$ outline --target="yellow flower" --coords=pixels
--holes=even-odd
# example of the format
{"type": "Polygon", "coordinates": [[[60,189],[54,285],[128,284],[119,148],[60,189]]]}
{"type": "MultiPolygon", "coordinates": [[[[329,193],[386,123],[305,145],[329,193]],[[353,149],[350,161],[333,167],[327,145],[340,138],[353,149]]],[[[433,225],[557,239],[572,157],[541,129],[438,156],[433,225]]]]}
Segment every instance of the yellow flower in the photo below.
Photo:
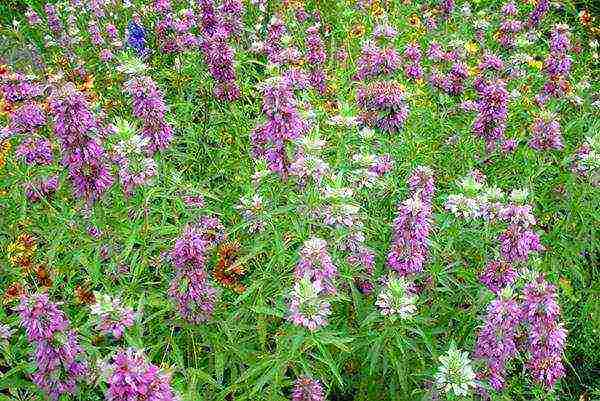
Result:
{"type": "Polygon", "coordinates": [[[374,1],[372,5],[372,7],[371,11],[374,17],[381,17],[384,13],[384,11],[379,2],[380,1],[374,1]]]}
{"type": "Polygon", "coordinates": [[[531,59],[530,58],[527,62],[530,67],[535,68],[539,70],[541,70],[543,66],[543,62],[539,60],[531,59]]]}
{"type": "Polygon", "coordinates": [[[468,75],[472,77],[473,76],[478,75],[476,74],[480,71],[479,70],[477,66],[468,66],[467,69],[468,75]]]}
{"type": "Polygon", "coordinates": [[[466,51],[472,54],[477,52],[478,51],[478,47],[475,43],[471,42],[469,42],[465,45],[466,51]]]}

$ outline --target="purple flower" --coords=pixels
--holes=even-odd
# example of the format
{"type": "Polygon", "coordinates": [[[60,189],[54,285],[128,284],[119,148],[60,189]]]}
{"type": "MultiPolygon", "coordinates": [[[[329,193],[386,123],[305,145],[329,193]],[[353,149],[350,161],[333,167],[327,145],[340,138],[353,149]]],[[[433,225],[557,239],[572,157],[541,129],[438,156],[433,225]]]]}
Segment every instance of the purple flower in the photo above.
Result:
{"type": "Polygon", "coordinates": [[[163,95],[152,78],[148,76],[142,76],[140,77],[135,77],[125,83],[125,90],[133,99],[133,111],[134,115],[142,120],[142,136],[149,139],[148,152],[153,153],[159,150],[163,150],[167,148],[173,139],[173,129],[171,125],[165,121],[165,115],[168,109],[164,100],[163,95]]]}
{"type": "Polygon", "coordinates": [[[544,17],[548,11],[550,7],[550,0],[539,0],[536,5],[533,11],[530,13],[528,23],[529,27],[534,27],[538,26],[541,21],[544,17]]]}
{"type": "Polygon", "coordinates": [[[289,142],[302,136],[307,132],[309,125],[301,116],[297,108],[297,101],[294,96],[294,82],[287,77],[274,77],[267,81],[261,88],[263,97],[262,109],[267,118],[266,122],[259,125],[252,131],[250,138],[254,157],[266,160],[269,169],[285,177],[288,173],[290,166],[285,147],[289,142]]]}
{"type": "Polygon", "coordinates": [[[143,352],[132,348],[118,351],[116,355],[112,358],[112,362],[105,367],[105,374],[108,376],[107,381],[108,387],[105,397],[107,401],[136,401],[140,400],[173,401],[178,401],[179,397],[174,392],[171,386],[171,378],[169,374],[161,371],[157,366],[149,362],[143,352]]]}
{"type": "Polygon", "coordinates": [[[127,328],[133,326],[136,315],[133,309],[122,304],[120,299],[101,294],[96,294],[96,303],[91,306],[91,313],[95,315],[96,323],[96,327],[99,332],[104,335],[111,335],[116,339],[120,339],[127,328]]]}
{"type": "Polygon", "coordinates": [[[197,224],[187,226],[182,235],[176,242],[170,253],[170,258],[176,270],[176,274],[169,289],[169,295],[175,302],[180,315],[189,322],[197,324],[209,320],[213,313],[217,292],[210,283],[205,269],[206,259],[206,253],[220,241],[223,236],[222,232],[223,228],[217,218],[203,217],[197,224]]]}
{"type": "Polygon", "coordinates": [[[406,102],[404,90],[399,84],[394,81],[378,81],[359,87],[357,94],[357,102],[361,110],[360,120],[365,125],[373,127],[377,127],[385,131],[392,133],[396,132],[402,127],[408,116],[409,108],[406,102]]]}
{"type": "Polygon", "coordinates": [[[493,260],[488,263],[484,271],[480,276],[480,280],[488,289],[496,294],[499,294],[501,290],[515,282],[518,274],[511,263],[504,261],[493,260]]]}
{"type": "Polygon", "coordinates": [[[326,61],[326,55],[324,45],[319,33],[319,29],[318,24],[307,29],[306,43],[308,52],[306,57],[310,68],[310,71],[309,75],[311,84],[319,93],[324,94],[326,90],[326,77],[323,68],[326,61]]]}
{"type": "Polygon", "coordinates": [[[236,99],[240,96],[240,91],[235,81],[236,78],[233,64],[234,56],[234,51],[232,47],[227,44],[225,36],[215,34],[204,39],[200,46],[203,52],[205,61],[213,78],[218,82],[213,92],[218,99],[232,101],[236,99]]]}
{"type": "Polygon", "coordinates": [[[37,25],[41,23],[41,19],[35,10],[34,10],[30,7],[29,6],[25,14],[28,20],[29,25],[32,26],[37,25]]]}
{"type": "Polygon", "coordinates": [[[480,98],[477,102],[477,115],[473,123],[473,132],[478,136],[484,139],[486,143],[486,148],[488,152],[493,151],[499,143],[504,143],[504,135],[508,113],[508,101],[509,95],[504,81],[497,79],[498,80],[487,82],[482,82],[478,90],[480,98]]]}
{"type": "Polygon", "coordinates": [[[327,300],[324,288],[319,280],[311,281],[308,277],[304,277],[296,282],[292,292],[289,307],[289,319],[294,325],[302,326],[312,331],[314,331],[329,324],[327,319],[331,312],[330,304],[327,300]]]}
{"type": "Polygon", "coordinates": [[[51,400],[56,401],[64,394],[74,394],[77,389],[77,383],[83,380],[87,374],[87,367],[83,359],[83,351],[79,345],[74,331],[70,328],[70,324],[66,316],[55,304],[51,302],[46,294],[39,293],[29,296],[23,297],[17,309],[22,325],[26,332],[29,341],[34,347],[33,359],[36,364],[36,370],[32,375],[33,382],[48,395],[51,400]]]}
{"type": "Polygon", "coordinates": [[[545,280],[544,276],[540,275],[536,280],[526,285],[523,291],[524,300],[522,310],[522,318],[529,324],[527,346],[530,356],[526,366],[535,380],[550,388],[561,378],[565,376],[565,370],[562,362],[562,358],[566,341],[567,332],[560,321],[560,308],[556,301],[556,288],[545,280]]]}
{"type": "Polygon", "coordinates": [[[32,133],[39,127],[46,123],[46,116],[44,111],[35,102],[28,102],[17,109],[10,115],[10,122],[8,128],[13,134],[32,133]]]}
{"type": "Polygon", "coordinates": [[[550,115],[549,116],[539,117],[535,119],[532,128],[533,136],[529,142],[529,146],[537,150],[547,150],[552,149],[559,150],[564,147],[560,125],[557,119],[554,116],[550,115]]]}
{"type": "Polygon", "coordinates": [[[43,197],[48,197],[55,193],[58,188],[59,183],[58,179],[58,175],[54,175],[49,177],[39,180],[32,182],[27,183],[24,185],[26,197],[32,202],[37,202],[43,197]]]}
{"type": "Polygon", "coordinates": [[[292,401],[325,401],[325,395],[324,390],[320,382],[317,380],[304,376],[296,379],[292,393],[292,401]]]}
{"type": "Polygon", "coordinates": [[[511,295],[506,296],[500,295],[488,306],[484,325],[478,333],[474,356],[486,360],[488,370],[487,375],[489,378],[491,386],[496,390],[500,390],[505,385],[506,368],[506,364],[517,355],[517,331],[521,317],[521,310],[515,299],[511,295]]]}
{"type": "Polygon", "coordinates": [[[24,140],[17,148],[15,152],[16,155],[24,160],[27,164],[34,165],[50,165],[53,160],[53,156],[50,141],[45,138],[33,138],[31,137],[24,140]]]}
{"type": "Polygon", "coordinates": [[[84,147],[73,150],[70,154],[65,156],[64,162],[67,166],[69,173],[69,177],[72,183],[75,195],[80,198],[83,198],[91,202],[95,202],[110,188],[113,183],[114,179],[111,173],[107,158],[103,149],[96,141],[90,140],[84,147]]]}
{"type": "Polygon", "coordinates": [[[544,248],[541,244],[538,235],[532,231],[516,224],[512,224],[499,236],[500,244],[501,257],[508,262],[522,262],[526,261],[531,253],[544,250],[544,248]]]}
{"type": "Polygon", "coordinates": [[[360,57],[357,62],[357,72],[355,76],[355,80],[364,80],[368,78],[373,78],[382,75],[388,75],[394,72],[399,68],[400,62],[400,58],[397,52],[394,48],[380,48],[375,43],[368,41],[363,45],[360,57]]]}
{"type": "Polygon", "coordinates": [[[295,269],[294,276],[297,281],[305,277],[312,281],[320,281],[324,291],[327,295],[336,293],[336,289],[334,280],[339,276],[337,268],[333,263],[332,259],[327,250],[327,241],[314,237],[305,242],[300,250],[300,259],[295,269]]]}
{"type": "Polygon", "coordinates": [[[54,5],[47,2],[44,6],[44,11],[45,11],[48,23],[48,26],[52,32],[56,35],[60,34],[63,28],[61,22],[54,5]]]}
{"type": "Polygon", "coordinates": [[[431,199],[433,192],[433,173],[428,169],[418,167],[409,179],[409,186],[412,193],[411,197],[400,204],[393,225],[393,235],[391,248],[388,254],[387,263],[390,268],[403,277],[421,272],[428,253],[428,239],[431,223],[431,199]]]}

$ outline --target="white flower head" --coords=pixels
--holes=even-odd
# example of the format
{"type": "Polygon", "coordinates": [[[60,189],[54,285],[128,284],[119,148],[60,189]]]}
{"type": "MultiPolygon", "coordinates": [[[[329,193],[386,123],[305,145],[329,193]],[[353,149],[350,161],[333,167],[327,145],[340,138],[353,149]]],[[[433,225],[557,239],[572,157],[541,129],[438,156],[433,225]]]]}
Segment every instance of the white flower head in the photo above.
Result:
{"type": "Polygon", "coordinates": [[[447,353],[438,358],[441,364],[435,377],[435,381],[438,388],[445,392],[446,394],[453,393],[457,396],[467,396],[475,386],[475,375],[467,352],[458,350],[453,344],[447,353]]]}

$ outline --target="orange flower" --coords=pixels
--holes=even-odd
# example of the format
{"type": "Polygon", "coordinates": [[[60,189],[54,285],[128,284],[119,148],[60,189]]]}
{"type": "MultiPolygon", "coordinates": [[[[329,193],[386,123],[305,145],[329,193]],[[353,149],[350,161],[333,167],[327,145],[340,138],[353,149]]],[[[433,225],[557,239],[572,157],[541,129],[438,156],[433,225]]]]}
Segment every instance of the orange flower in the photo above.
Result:
{"type": "Polygon", "coordinates": [[[579,20],[582,25],[587,26],[591,23],[593,19],[588,10],[583,9],[579,14],[579,20]]]}
{"type": "Polygon", "coordinates": [[[410,16],[408,20],[409,25],[414,28],[417,28],[421,26],[421,21],[419,17],[415,14],[414,14],[410,16]]]}
{"type": "Polygon", "coordinates": [[[239,265],[238,260],[239,244],[234,242],[235,243],[227,243],[220,246],[218,252],[218,261],[213,273],[214,278],[222,285],[233,290],[238,293],[242,293],[245,289],[245,286],[238,281],[245,273],[243,267],[239,265]]]}
{"type": "Polygon", "coordinates": [[[349,33],[349,36],[352,38],[357,38],[363,36],[365,32],[365,27],[361,24],[357,24],[353,26],[349,33]]]}
{"type": "Polygon", "coordinates": [[[18,299],[25,295],[25,291],[23,287],[20,283],[16,282],[14,282],[5,290],[3,298],[5,302],[10,302],[14,300],[18,299]]]}
{"type": "Polygon", "coordinates": [[[85,286],[77,285],[74,290],[76,299],[78,303],[83,304],[88,304],[86,305],[93,304],[95,301],[95,297],[92,291],[91,291],[85,286]]]}

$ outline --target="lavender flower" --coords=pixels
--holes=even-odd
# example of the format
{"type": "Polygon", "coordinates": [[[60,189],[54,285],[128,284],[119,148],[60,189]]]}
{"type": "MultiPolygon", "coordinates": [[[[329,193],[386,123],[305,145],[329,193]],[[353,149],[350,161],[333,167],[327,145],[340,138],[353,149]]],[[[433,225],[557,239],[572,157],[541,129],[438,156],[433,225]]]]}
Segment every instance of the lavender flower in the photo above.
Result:
{"type": "Polygon", "coordinates": [[[210,283],[205,269],[206,259],[206,253],[222,239],[222,227],[217,218],[203,217],[198,223],[187,227],[181,237],[177,239],[173,248],[170,253],[170,258],[177,271],[169,289],[169,295],[175,302],[180,315],[189,322],[197,324],[209,320],[213,312],[217,294],[216,290],[210,283]]]}
{"type": "Polygon", "coordinates": [[[163,150],[168,147],[173,138],[173,129],[171,125],[165,121],[165,115],[168,109],[165,103],[163,95],[152,78],[148,76],[142,76],[138,77],[134,77],[125,83],[125,91],[133,98],[133,111],[134,115],[142,120],[142,136],[150,140],[148,147],[149,153],[154,153],[159,150],[163,150]]]}
{"type": "Polygon", "coordinates": [[[22,325],[26,332],[29,341],[35,347],[33,358],[37,366],[36,370],[32,376],[33,382],[48,395],[51,400],[56,401],[64,394],[74,394],[77,389],[77,384],[84,379],[87,373],[87,367],[83,359],[83,351],[79,345],[74,331],[70,328],[70,324],[65,314],[53,303],[49,299],[47,295],[42,293],[23,297],[17,309],[22,325]]]}
{"type": "Polygon", "coordinates": [[[90,202],[97,200],[112,184],[113,180],[104,150],[96,137],[100,127],[96,118],[92,113],[84,96],[74,88],[72,84],[68,84],[52,95],[51,102],[55,120],[54,131],[61,143],[64,156],[63,163],[68,169],[70,179],[73,185],[76,196],[84,198],[90,202]]]}
{"type": "Polygon", "coordinates": [[[475,351],[475,357],[484,359],[487,364],[489,380],[491,385],[494,389],[499,390],[504,386],[506,373],[506,364],[517,355],[517,329],[519,325],[521,316],[521,310],[509,290],[501,294],[488,307],[484,326],[478,333],[477,341],[475,351]]]}
{"type": "Polygon", "coordinates": [[[366,125],[372,127],[377,127],[385,131],[392,133],[396,132],[402,127],[408,116],[409,108],[405,100],[406,96],[402,87],[397,83],[393,81],[380,81],[359,87],[357,94],[357,102],[362,111],[360,118],[361,122],[366,125]]]}
{"type": "Polygon", "coordinates": [[[547,150],[552,149],[559,150],[563,148],[564,146],[559,122],[554,115],[546,115],[535,119],[532,128],[533,136],[529,142],[529,146],[537,150],[547,150]]]}
{"type": "Polygon", "coordinates": [[[431,197],[433,193],[433,176],[430,170],[418,167],[409,179],[409,186],[412,192],[412,197],[402,202],[398,209],[397,216],[394,221],[392,245],[387,258],[388,266],[402,276],[418,273],[422,271],[428,252],[428,239],[431,223],[431,197]]]}
{"type": "Polygon", "coordinates": [[[518,275],[518,274],[511,263],[501,260],[493,260],[488,263],[484,271],[480,276],[480,280],[488,289],[498,295],[502,289],[514,283],[518,275]]]}
{"type": "Polygon", "coordinates": [[[94,315],[97,322],[96,328],[101,334],[106,335],[111,334],[115,339],[120,339],[127,328],[133,326],[136,315],[132,308],[122,305],[121,300],[117,298],[112,298],[106,294],[99,294],[95,294],[96,303],[91,306],[91,313],[94,315]]]}
{"type": "Polygon", "coordinates": [[[104,373],[107,377],[108,388],[105,397],[107,401],[137,401],[146,400],[179,401],[180,399],[173,391],[171,385],[171,378],[169,374],[161,371],[157,366],[149,362],[143,352],[140,350],[130,348],[118,351],[116,355],[112,358],[112,362],[104,367],[104,373]]]}
{"type": "Polygon", "coordinates": [[[58,188],[59,183],[58,179],[58,175],[52,175],[52,176],[31,182],[27,183],[24,185],[26,197],[32,202],[36,202],[43,198],[48,197],[55,193],[58,188]]]}
{"type": "Polygon", "coordinates": [[[308,277],[304,277],[295,283],[291,296],[289,307],[289,320],[296,325],[305,327],[311,331],[314,331],[328,324],[327,318],[331,314],[330,303],[326,300],[324,288],[319,280],[311,281],[308,277]]]}
{"type": "Polygon", "coordinates": [[[324,390],[321,384],[318,380],[313,379],[309,377],[304,376],[296,379],[292,393],[292,401],[325,401],[325,395],[324,390]]]}
{"type": "Polygon", "coordinates": [[[400,58],[397,52],[394,48],[380,48],[374,42],[367,41],[362,48],[361,54],[357,62],[357,72],[355,76],[355,80],[364,80],[368,78],[373,78],[382,75],[388,75],[393,73],[399,68],[400,58]]]}
{"type": "Polygon", "coordinates": [[[533,11],[530,13],[528,23],[529,27],[537,27],[548,11],[550,7],[550,0],[539,0],[536,5],[533,11]]]}
{"type": "Polygon", "coordinates": [[[309,77],[311,84],[320,94],[324,94],[326,90],[326,76],[323,69],[326,59],[326,55],[323,42],[319,34],[319,29],[318,24],[307,29],[306,43],[308,52],[307,55],[307,61],[310,67],[309,77]]]}
{"type": "Polygon", "coordinates": [[[334,282],[338,275],[337,267],[333,263],[332,259],[327,250],[327,241],[314,237],[304,242],[300,252],[300,259],[296,267],[294,274],[297,281],[305,277],[312,281],[319,281],[323,287],[323,291],[328,294],[333,294],[337,291],[334,282]]]}
{"type": "Polygon", "coordinates": [[[266,160],[269,169],[285,177],[288,173],[289,167],[289,161],[286,152],[286,144],[304,135],[308,130],[308,124],[300,115],[293,92],[294,82],[287,78],[276,77],[270,79],[262,86],[263,102],[262,109],[267,118],[266,122],[257,126],[251,133],[250,137],[254,157],[266,160]]]}
{"type": "Polygon", "coordinates": [[[517,224],[512,224],[499,236],[501,255],[503,259],[509,262],[522,262],[526,261],[531,253],[541,251],[545,248],[541,244],[538,235],[532,231],[517,224]]]}
{"type": "Polygon", "coordinates": [[[34,165],[50,165],[53,160],[53,156],[50,141],[44,138],[31,138],[31,137],[24,140],[16,149],[15,154],[16,155],[24,160],[27,164],[34,165]]]}
{"type": "Polygon", "coordinates": [[[559,321],[560,313],[560,308],[556,301],[556,288],[545,280],[544,276],[540,275],[536,280],[526,285],[523,291],[524,300],[522,310],[522,317],[528,324],[528,333],[527,346],[530,356],[526,366],[535,380],[550,388],[561,378],[565,376],[565,371],[562,360],[566,340],[567,332],[559,321]]]}
{"type": "Polygon", "coordinates": [[[201,45],[206,63],[212,76],[217,82],[214,91],[215,96],[221,100],[232,101],[240,97],[240,91],[235,81],[236,78],[233,64],[234,54],[233,48],[227,44],[225,35],[214,34],[212,36],[205,38],[201,45]]]}
{"type": "Polygon", "coordinates": [[[473,123],[473,132],[478,136],[484,139],[486,144],[486,149],[489,153],[494,150],[498,143],[503,143],[505,140],[504,134],[506,127],[506,122],[508,114],[508,99],[509,97],[505,82],[501,80],[497,80],[492,82],[482,83],[478,91],[480,97],[476,104],[478,114],[473,123]]]}
{"type": "Polygon", "coordinates": [[[28,102],[18,108],[11,114],[8,129],[12,134],[31,133],[35,132],[38,128],[46,123],[46,116],[43,110],[36,103],[28,102]]]}

